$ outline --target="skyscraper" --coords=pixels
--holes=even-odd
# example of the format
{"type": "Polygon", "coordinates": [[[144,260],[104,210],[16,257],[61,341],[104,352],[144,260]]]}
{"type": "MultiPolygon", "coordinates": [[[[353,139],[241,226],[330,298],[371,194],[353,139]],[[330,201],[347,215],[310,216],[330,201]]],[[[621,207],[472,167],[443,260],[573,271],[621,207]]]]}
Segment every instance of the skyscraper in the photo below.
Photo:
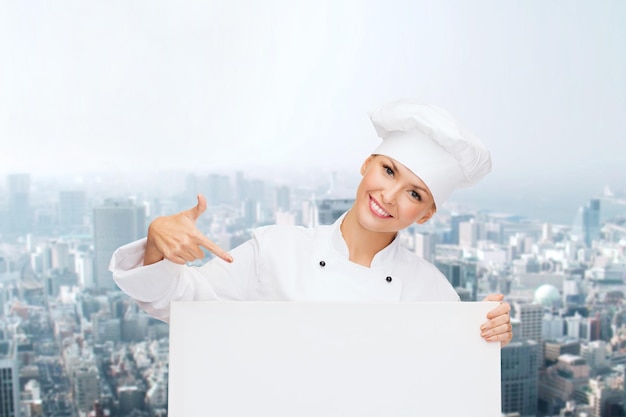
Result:
{"type": "Polygon", "coordinates": [[[15,344],[11,341],[4,341],[0,340],[0,417],[19,417],[19,375],[15,344]]]}
{"type": "Polygon", "coordinates": [[[434,264],[446,277],[454,288],[463,288],[469,291],[471,300],[476,300],[477,294],[477,263],[471,260],[453,259],[437,259],[434,264]]]}
{"type": "Polygon", "coordinates": [[[415,253],[427,261],[432,263],[435,259],[437,238],[436,234],[427,233],[423,233],[415,232],[415,253]]]}
{"type": "Polygon", "coordinates": [[[14,234],[24,234],[30,232],[32,228],[32,217],[30,203],[30,174],[13,174],[7,176],[8,190],[8,214],[9,220],[7,224],[9,233],[14,234]]]}
{"type": "Polygon", "coordinates": [[[600,199],[591,199],[583,209],[583,236],[586,246],[591,247],[592,242],[600,237],[600,199]]]}
{"type": "Polygon", "coordinates": [[[101,206],[94,208],[94,235],[95,257],[94,274],[96,285],[99,289],[108,290],[114,289],[115,285],[108,267],[112,254],[117,248],[140,238],[146,235],[146,220],[145,207],[135,205],[129,200],[119,200],[109,199],[101,206]]]}
{"type": "Polygon", "coordinates": [[[316,207],[318,214],[317,218],[318,224],[323,225],[333,224],[337,219],[353,205],[355,199],[326,199],[317,202],[316,207]]]}
{"type": "Polygon", "coordinates": [[[61,191],[59,194],[59,200],[58,215],[59,225],[63,230],[80,231],[80,227],[84,226],[84,221],[86,214],[86,195],[84,191],[61,191]]]}
{"type": "Polygon", "coordinates": [[[452,215],[450,219],[451,229],[449,237],[449,242],[444,242],[447,243],[457,245],[459,244],[459,232],[460,224],[464,222],[468,222],[473,219],[474,219],[474,215],[470,214],[464,214],[460,215],[452,215]]]}
{"type": "Polygon", "coordinates": [[[524,341],[513,341],[506,346],[501,351],[501,381],[502,411],[507,413],[510,412],[518,412],[523,416],[535,416],[537,409],[538,363],[539,344],[532,340],[526,340],[524,341]]]}
{"type": "Polygon", "coordinates": [[[519,340],[533,340],[538,343],[538,365],[540,369],[544,367],[543,349],[542,346],[542,326],[544,311],[542,304],[526,303],[514,303],[513,308],[515,318],[520,321],[520,325],[519,340]]]}
{"type": "Polygon", "coordinates": [[[289,212],[291,208],[290,199],[290,191],[289,187],[285,186],[281,186],[276,189],[276,211],[289,212]]]}

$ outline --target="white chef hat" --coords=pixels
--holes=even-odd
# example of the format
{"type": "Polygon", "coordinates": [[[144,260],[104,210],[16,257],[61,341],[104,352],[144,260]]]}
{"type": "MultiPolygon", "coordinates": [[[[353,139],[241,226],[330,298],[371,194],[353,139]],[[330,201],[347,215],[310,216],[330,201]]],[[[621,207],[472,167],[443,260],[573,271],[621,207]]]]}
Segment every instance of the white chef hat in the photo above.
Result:
{"type": "Polygon", "coordinates": [[[467,187],[477,182],[491,171],[491,159],[489,151],[475,136],[463,128],[455,118],[441,108],[407,99],[402,99],[385,105],[369,114],[378,135],[384,141],[371,153],[385,155],[394,159],[408,168],[414,173],[427,185],[433,196],[436,207],[439,209],[454,189],[467,187]]]}

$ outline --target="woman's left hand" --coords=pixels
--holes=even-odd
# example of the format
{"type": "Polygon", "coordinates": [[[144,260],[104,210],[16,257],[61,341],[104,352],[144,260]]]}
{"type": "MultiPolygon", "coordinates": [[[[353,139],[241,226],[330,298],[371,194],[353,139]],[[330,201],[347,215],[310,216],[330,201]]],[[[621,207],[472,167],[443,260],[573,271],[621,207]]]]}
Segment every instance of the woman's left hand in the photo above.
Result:
{"type": "Polygon", "coordinates": [[[486,341],[493,342],[499,341],[502,348],[512,340],[512,326],[510,322],[510,306],[507,302],[503,302],[504,295],[500,294],[490,294],[482,301],[499,301],[500,303],[496,308],[490,311],[487,315],[488,321],[481,325],[481,335],[486,341]]]}

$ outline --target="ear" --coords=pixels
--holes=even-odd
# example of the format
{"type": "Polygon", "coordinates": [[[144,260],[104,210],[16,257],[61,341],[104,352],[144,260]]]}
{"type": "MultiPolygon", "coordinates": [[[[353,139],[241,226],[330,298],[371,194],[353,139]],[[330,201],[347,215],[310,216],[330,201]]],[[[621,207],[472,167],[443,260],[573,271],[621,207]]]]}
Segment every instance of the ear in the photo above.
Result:
{"type": "Polygon", "coordinates": [[[362,176],[364,175],[368,167],[375,157],[375,155],[370,155],[363,163],[361,167],[360,172],[362,176]]]}
{"type": "Polygon", "coordinates": [[[417,224],[423,224],[429,220],[436,212],[436,207],[435,209],[434,204],[423,216],[416,221],[417,224]]]}

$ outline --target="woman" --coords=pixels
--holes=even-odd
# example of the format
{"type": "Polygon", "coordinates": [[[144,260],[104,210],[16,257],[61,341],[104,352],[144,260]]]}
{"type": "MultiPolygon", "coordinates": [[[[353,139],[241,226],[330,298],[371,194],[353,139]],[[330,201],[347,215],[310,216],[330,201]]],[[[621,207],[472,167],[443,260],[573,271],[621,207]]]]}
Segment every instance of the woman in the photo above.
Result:
{"type": "MultiPolygon", "coordinates": [[[[257,229],[250,240],[228,253],[220,248],[197,229],[194,223],[207,207],[201,195],[195,207],[177,214],[157,218],[150,225],[147,238],[118,249],[111,262],[113,277],[120,288],[136,300],[142,308],[155,317],[165,321],[169,320],[169,302],[177,300],[219,300],[366,301],[457,301],[459,297],[445,277],[431,264],[402,247],[396,238],[399,231],[415,223],[422,224],[431,218],[454,189],[474,184],[491,170],[490,153],[449,114],[437,107],[408,100],[401,100],[385,105],[369,116],[383,141],[361,166],[362,179],[358,187],[354,206],[332,225],[309,229],[289,226],[268,226],[257,229]],[[203,257],[202,246],[218,256],[201,267],[190,267],[185,263],[203,257]]],[[[507,344],[512,338],[508,303],[503,302],[488,314],[487,320],[481,327],[481,335],[487,340],[507,344]]],[[[484,300],[502,301],[503,295],[493,294],[484,300]]]]}

